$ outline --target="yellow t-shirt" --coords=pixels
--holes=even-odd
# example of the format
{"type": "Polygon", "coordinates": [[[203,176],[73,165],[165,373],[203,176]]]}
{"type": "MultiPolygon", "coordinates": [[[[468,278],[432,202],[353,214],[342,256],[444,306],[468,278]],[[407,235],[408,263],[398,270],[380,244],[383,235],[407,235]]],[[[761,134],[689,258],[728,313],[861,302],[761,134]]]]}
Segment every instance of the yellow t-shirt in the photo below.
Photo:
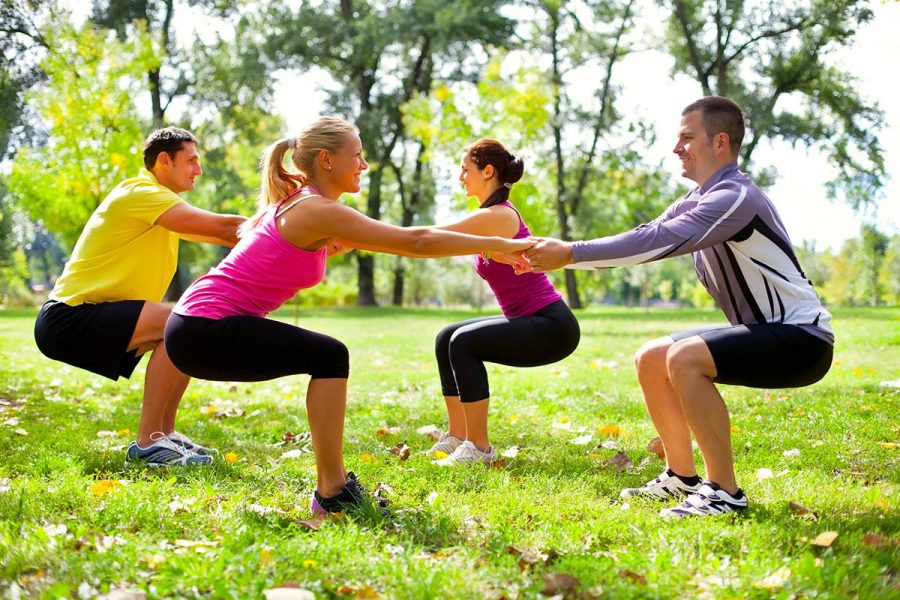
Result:
{"type": "Polygon", "coordinates": [[[178,235],[154,223],[162,214],[183,200],[170,189],[159,184],[151,172],[142,168],[137,177],[127,179],[115,187],[91,215],[74,248],[71,256],[49,297],[73,306],[88,303],[133,300],[161,301],[176,269],[178,250],[178,235]]]}

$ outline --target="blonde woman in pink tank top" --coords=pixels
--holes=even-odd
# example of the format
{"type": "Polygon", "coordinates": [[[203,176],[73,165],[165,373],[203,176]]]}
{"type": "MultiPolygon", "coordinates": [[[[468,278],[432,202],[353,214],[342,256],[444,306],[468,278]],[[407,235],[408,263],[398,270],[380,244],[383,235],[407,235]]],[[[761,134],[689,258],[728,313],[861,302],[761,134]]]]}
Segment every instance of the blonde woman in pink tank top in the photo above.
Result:
{"type": "Polygon", "coordinates": [[[316,285],[323,278],[328,251],[338,239],[353,247],[420,256],[472,255],[486,250],[519,254],[531,246],[531,241],[463,234],[434,228],[401,228],[368,218],[356,210],[337,201],[343,194],[359,192],[361,174],[367,169],[358,132],[352,124],[335,117],[321,117],[295,137],[280,140],[267,149],[262,160],[262,179],[258,212],[242,228],[239,244],[220,264],[189,287],[169,318],[165,334],[166,349],[176,367],[190,376],[209,380],[260,381],[300,373],[312,376],[305,396],[317,470],[317,482],[310,507],[317,513],[334,512],[357,506],[368,497],[364,487],[344,467],[342,449],[349,358],[346,346],[334,338],[265,318],[300,289],[316,285]],[[284,168],[284,155],[289,154],[294,170],[284,168]]]}

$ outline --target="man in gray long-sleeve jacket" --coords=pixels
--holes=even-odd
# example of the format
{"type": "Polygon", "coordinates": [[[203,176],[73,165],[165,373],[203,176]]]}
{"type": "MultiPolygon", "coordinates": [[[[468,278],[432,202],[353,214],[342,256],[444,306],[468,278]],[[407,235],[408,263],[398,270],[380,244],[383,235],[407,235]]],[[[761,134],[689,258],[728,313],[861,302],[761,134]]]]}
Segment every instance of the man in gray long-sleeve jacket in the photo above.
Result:
{"type": "Polygon", "coordinates": [[[692,252],[699,279],[725,313],[730,324],[687,330],[647,342],[638,350],[635,361],[647,408],[664,446],[668,467],[656,478],[639,487],[622,490],[622,497],[641,496],[665,499],[687,496],[682,504],[661,511],[662,516],[704,516],[747,510],[747,498],[735,481],[731,444],[729,414],[715,383],[762,388],[800,387],[819,381],[830,369],[834,339],[830,325],[831,316],[822,306],[813,287],[800,266],[782,222],[769,198],[736,166],[744,131],[743,113],[737,104],[724,97],[705,97],[684,108],[675,153],[682,162],[683,174],[698,185],[668,208],[658,219],[618,235],[587,241],[567,242],[546,238],[526,253],[534,270],[544,271],[564,267],[591,269],[635,265],[692,252]],[[702,481],[697,474],[691,444],[691,435],[695,436],[705,464],[707,481],[702,481]]]}

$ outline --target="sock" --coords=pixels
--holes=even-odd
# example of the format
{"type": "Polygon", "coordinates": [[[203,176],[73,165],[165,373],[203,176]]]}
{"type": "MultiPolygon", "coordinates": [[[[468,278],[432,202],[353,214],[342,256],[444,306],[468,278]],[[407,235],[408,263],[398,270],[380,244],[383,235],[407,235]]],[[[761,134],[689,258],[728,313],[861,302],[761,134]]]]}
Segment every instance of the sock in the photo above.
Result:
{"type": "Polygon", "coordinates": [[[669,468],[667,468],[667,474],[671,476],[677,477],[683,484],[692,486],[700,484],[702,481],[698,474],[691,477],[687,477],[679,475],[669,468]]]}

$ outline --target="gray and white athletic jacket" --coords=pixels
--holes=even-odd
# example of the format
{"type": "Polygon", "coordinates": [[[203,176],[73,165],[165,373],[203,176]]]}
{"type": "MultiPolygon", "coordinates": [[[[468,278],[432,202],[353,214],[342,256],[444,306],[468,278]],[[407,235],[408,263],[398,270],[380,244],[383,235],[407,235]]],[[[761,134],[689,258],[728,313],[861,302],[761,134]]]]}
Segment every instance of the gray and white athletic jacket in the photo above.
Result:
{"type": "Polygon", "coordinates": [[[574,262],[569,268],[592,269],[636,265],[692,252],[699,279],[725,313],[731,324],[785,323],[799,326],[815,336],[834,344],[830,313],[822,307],[814,288],[802,270],[780,217],[769,199],[734,162],[718,171],[705,182],[668,207],[662,215],[653,221],[618,235],[573,243],[572,252],[574,262]]]}

